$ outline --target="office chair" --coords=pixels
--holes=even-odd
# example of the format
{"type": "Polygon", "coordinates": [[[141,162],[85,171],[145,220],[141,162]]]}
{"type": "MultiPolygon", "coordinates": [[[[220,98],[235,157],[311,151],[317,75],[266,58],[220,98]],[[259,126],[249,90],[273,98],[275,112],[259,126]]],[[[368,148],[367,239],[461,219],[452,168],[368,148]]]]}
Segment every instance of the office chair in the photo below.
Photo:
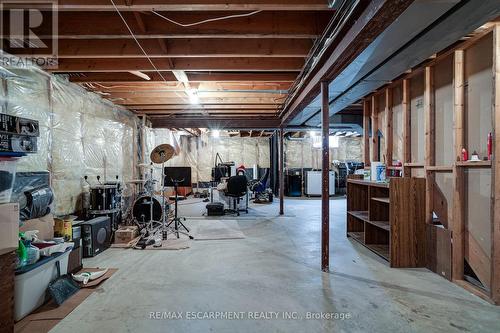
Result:
{"type": "MultiPolygon", "coordinates": [[[[224,211],[226,212],[235,214],[240,215],[239,210],[239,203],[241,198],[247,194],[247,189],[248,181],[246,175],[238,175],[229,178],[227,182],[227,190],[224,194],[228,197],[233,198],[234,205],[234,209],[229,208],[224,211]]],[[[248,213],[248,207],[244,210],[248,213]]]]}

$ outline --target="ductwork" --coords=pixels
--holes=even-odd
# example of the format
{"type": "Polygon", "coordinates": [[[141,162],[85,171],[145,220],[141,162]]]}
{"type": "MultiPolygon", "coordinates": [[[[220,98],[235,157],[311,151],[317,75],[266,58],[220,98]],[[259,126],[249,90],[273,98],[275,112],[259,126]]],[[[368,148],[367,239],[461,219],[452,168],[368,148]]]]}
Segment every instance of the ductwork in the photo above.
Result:
{"type": "MultiPolygon", "coordinates": [[[[330,115],[337,113],[366,95],[386,84],[406,71],[424,61],[434,54],[442,50],[489,21],[500,15],[500,0],[475,1],[471,0],[460,1],[456,0],[431,1],[427,0],[416,0],[396,21],[380,35],[338,76],[329,84],[330,100],[330,115]]],[[[321,102],[319,96],[293,120],[290,125],[318,126],[321,122],[320,117],[321,102]]]]}

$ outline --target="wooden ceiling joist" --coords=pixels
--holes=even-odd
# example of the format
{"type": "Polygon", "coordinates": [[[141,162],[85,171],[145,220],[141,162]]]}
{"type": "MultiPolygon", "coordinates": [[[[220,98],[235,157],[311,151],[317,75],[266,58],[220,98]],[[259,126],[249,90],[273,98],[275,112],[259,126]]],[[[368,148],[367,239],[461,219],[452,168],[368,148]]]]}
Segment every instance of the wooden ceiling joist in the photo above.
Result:
{"type": "Polygon", "coordinates": [[[147,104],[143,105],[134,105],[133,110],[168,110],[193,109],[216,110],[232,110],[236,111],[241,110],[277,110],[279,109],[277,104],[211,104],[205,103],[201,106],[193,106],[181,104],[176,105],[174,104],[160,105],[162,104],[156,105],[147,104]]]}
{"type": "MultiPolygon", "coordinates": [[[[232,0],[221,0],[217,1],[209,0],[195,0],[189,1],[175,0],[171,0],[167,2],[158,0],[134,0],[133,2],[128,0],[115,0],[116,5],[120,11],[149,11],[153,10],[166,11],[245,11],[268,10],[294,11],[311,10],[331,10],[328,5],[328,2],[323,0],[254,0],[250,1],[232,0]]],[[[111,3],[106,0],[59,0],[59,10],[64,11],[111,11],[115,10],[111,3]]]]}
{"type": "MultiPolygon", "coordinates": [[[[266,59],[255,58],[174,58],[175,68],[172,68],[167,59],[163,58],[151,58],[155,65],[160,70],[210,71],[210,70],[219,71],[281,71],[299,72],[305,61],[299,58],[264,58],[266,59]]],[[[147,59],[129,58],[123,58],[118,61],[109,58],[105,59],[59,59],[57,69],[47,69],[53,72],[122,72],[135,71],[150,72],[155,70],[147,59]]]]}
{"type": "MultiPolygon", "coordinates": [[[[283,100],[286,96],[286,94],[272,93],[250,92],[229,92],[225,91],[217,92],[209,92],[199,91],[198,96],[202,101],[206,98],[272,98],[279,99],[283,100]]],[[[121,98],[125,99],[136,98],[172,98],[185,97],[186,95],[185,91],[169,92],[165,91],[161,92],[151,92],[137,91],[135,92],[119,92],[105,93],[107,98],[121,98]]]]}
{"type": "MultiPolygon", "coordinates": [[[[329,8],[329,0],[112,0],[58,0],[58,29],[55,35],[49,18],[53,11],[45,11],[42,25],[33,28],[33,33],[49,46],[57,39],[58,66],[46,69],[53,73],[67,76],[70,81],[115,103],[123,106],[140,116],[147,115],[156,127],[176,128],[197,135],[202,127],[248,129],[247,136],[263,136],[278,127],[280,120],[278,116],[291,86],[301,71],[316,41],[323,33],[335,12],[329,8]],[[120,13],[115,12],[114,1],[120,13]]],[[[31,48],[31,56],[46,56],[47,50],[31,48]]],[[[5,52],[16,54],[15,48],[5,52]]],[[[44,8],[41,2],[35,8],[44,8]]]]}
{"type": "MultiPolygon", "coordinates": [[[[331,14],[327,12],[285,12],[265,11],[249,17],[206,23],[190,27],[184,27],[173,24],[151,13],[144,13],[143,18],[145,26],[141,27],[133,13],[124,12],[122,14],[137,39],[178,38],[186,39],[227,38],[275,38],[296,39],[303,38],[307,39],[316,38],[321,35],[323,26],[327,24],[331,14]],[[143,32],[143,28],[148,29],[143,32]]],[[[43,23],[36,31],[38,38],[49,39],[56,37],[61,40],[68,39],[129,39],[133,38],[121,19],[115,12],[66,12],[60,14],[58,18],[58,35],[54,36],[50,22],[43,23]]],[[[227,15],[227,13],[188,12],[190,13],[170,12],[162,14],[176,21],[186,23],[197,22],[207,19],[227,15]]]]}
{"type": "MultiPolygon", "coordinates": [[[[162,82],[147,81],[143,82],[112,83],[104,82],[99,82],[81,83],[86,88],[107,92],[161,92],[176,91],[180,89],[185,89],[183,83],[179,82],[162,82]]],[[[251,90],[262,91],[274,90],[286,92],[290,87],[291,83],[281,82],[240,82],[236,83],[228,82],[190,82],[190,86],[196,89],[204,91],[216,91],[220,92],[231,91],[247,91],[251,90]]]]}
{"type": "MultiPolygon", "coordinates": [[[[203,58],[254,57],[305,58],[313,44],[311,39],[267,39],[250,39],[242,43],[237,40],[217,39],[147,39],[140,41],[141,45],[150,57],[157,58],[203,58]]],[[[58,58],[62,59],[69,58],[85,59],[100,58],[142,58],[146,57],[133,39],[81,40],[62,39],[58,43],[58,58]]],[[[32,48],[32,55],[44,56],[44,48],[32,48]]],[[[6,49],[7,53],[16,54],[16,49],[6,49]]],[[[43,40],[45,44],[50,45],[50,40],[43,40]]]]}
{"type": "MultiPolygon", "coordinates": [[[[216,104],[250,104],[256,104],[260,103],[265,104],[269,104],[282,105],[282,99],[272,98],[246,97],[227,98],[214,97],[212,98],[203,98],[200,102],[203,106],[205,103],[216,104]]],[[[132,98],[125,99],[119,98],[115,99],[111,99],[115,104],[124,105],[128,105],[132,107],[134,105],[141,105],[148,104],[152,105],[159,104],[185,104],[189,105],[189,100],[187,97],[183,98],[179,97],[179,98],[132,98]]]]}
{"type": "Polygon", "coordinates": [[[217,129],[275,129],[279,127],[280,121],[278,117],[262,118],[251,118],[215,117],[205,117],[183,118],[171,118],[159,116],[155,117],[149,117],[154,128],[188,127],[210,128],[217,129]]]}
{"type": "MultiPolygon", "coordinates": [[[[292,83],[298,74],[291,72],[243,72],[239,73],[229,72],[215,72],[205,73],[185,72],[190,82],[215,82],[219,81],[228,82],[245,82],[249,81],[254,82],[285,82],[292,83]]],[[[78,73],[72,73],[69,78],[71,82],[80,83],[94,82],[105,83],[112,82],[125,84],[129,84],[137,82],[153,82],[163,81],[159,74],[154,72],[149,72],[148,75],[152,80],[147,81],[133,74],[126,72],[119,72],[115,73],[105,72],[89,72],[83,71],[78,73]]],[[[165,79],[170,82],[178,82],[171,71],[163,71],[162,74],[165,79]]]]}
{"type": "Polygon", "coordinates": [[[168,109],[159,109],[157,110],[136,110],[136,114],[147,114],[151,115],[170,114],[180,114],[184,115],[193,114],[216,114],[220,115],[223,114],[227,116],[234,115],[241,115],[241,114],[249,116],[254,115],[276,115],[278,110],[264,110],[260,109],[256,110],[248,109],[249,110],[241,109],[237,110],[227,109],[168,109]]]}

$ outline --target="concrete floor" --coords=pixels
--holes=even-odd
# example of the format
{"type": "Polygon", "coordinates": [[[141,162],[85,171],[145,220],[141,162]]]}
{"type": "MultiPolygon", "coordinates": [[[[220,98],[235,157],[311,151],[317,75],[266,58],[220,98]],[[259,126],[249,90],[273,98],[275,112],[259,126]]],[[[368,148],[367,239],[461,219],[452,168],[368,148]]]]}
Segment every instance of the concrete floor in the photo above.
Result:
{"type": "MultiPolygon", "coordinates": [[[[249,215],[241,217],[238,222],[245,235],[246,239],[192,242],[191,248],[180,251],[147,251],[110,249],[95,258],[85,261],[86,266],[116,267],[120,270],[97,291],[54,328],[52,332],[220,332],[488,332],[500,332],[500,307],[493,306],[426,269],[392,269],[381,259],[368,250],[345,237],[345,199],[331,200],[331,273],[322,273],[319,268],[320,250],[320,201],[287,199],[285,217],[277,217],[278,208],[276,202],[272,205],[253,205],[249,215]],[[189,312],[197,311],[203,315],[218,311],[244,312],[242,320],[193,319],[189,312]],[[184,319],[151,319],[151,312],[180,312],[184,319]],[[333,313],[333,319],[305,319],[308,312],[321,313],[333,313]],[[277,312],[278,318],[264,319],[264,314],[249,314],[258,311],[277,312]],[[285,314],[302,319],[282,319],[285,314]]],[[[182,208],[183,214],[194,216],[203,211],[204,204],[186,202],[182,208]]]]}

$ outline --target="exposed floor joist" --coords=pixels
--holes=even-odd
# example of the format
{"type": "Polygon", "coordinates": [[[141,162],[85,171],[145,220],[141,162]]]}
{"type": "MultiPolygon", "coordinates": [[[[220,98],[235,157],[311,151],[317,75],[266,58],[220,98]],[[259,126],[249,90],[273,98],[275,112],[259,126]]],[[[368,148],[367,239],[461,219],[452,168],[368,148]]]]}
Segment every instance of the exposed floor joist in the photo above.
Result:
{"type": "MultiPolygon", "coordinates": [[[[232,11],[236,10],[240,11],[271,10],[296,11],[311,10],[331,10],[326,1],[320,0],[254,0],[250,1],[232,0],[220,0],[216,1],[210,0],[194,0],[190,1],[176,0],[171,0],[165,3],[165,1],[143,0],[127,1],[129,0],[115,0],[115,3],[120,10],[127,11],[144,11],[149,10],[172,11],[232,11]]],[[[114,9],[108,0],[59,0],[59,9],[66,11],[113,11],[114,9]]]]}

